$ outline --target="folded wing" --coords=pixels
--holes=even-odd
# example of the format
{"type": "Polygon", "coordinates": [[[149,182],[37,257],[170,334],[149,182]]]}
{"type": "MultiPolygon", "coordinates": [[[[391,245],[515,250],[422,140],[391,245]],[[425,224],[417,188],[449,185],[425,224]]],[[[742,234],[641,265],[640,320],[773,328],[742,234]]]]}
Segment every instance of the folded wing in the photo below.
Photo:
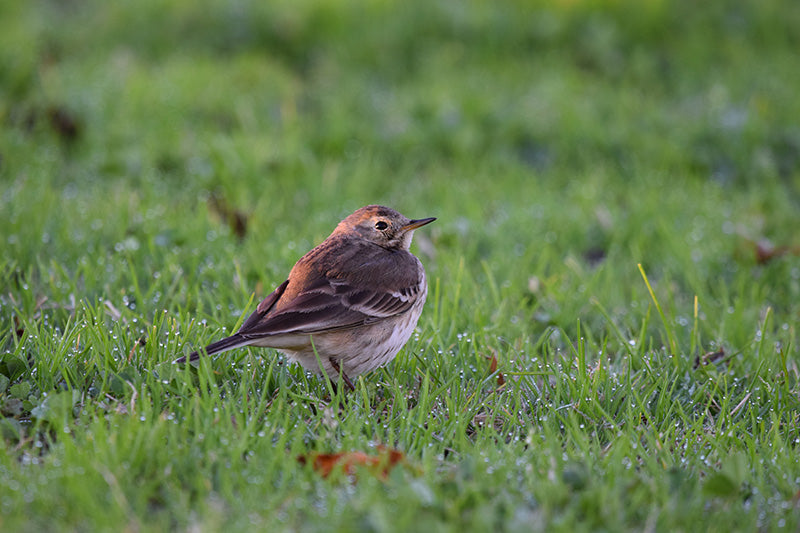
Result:
{"type": "Polygon", "coordinates": [[[377,277],[372,283],[365,284],[362,279],[351,281],[345,278],[308,271],[296,288],[287,280],[262,302],[237,333],[246,339],[286,334],[310,334],[350,328],[400,314],[410,310],[420,294],[422,281],[419,276],[397,278],[391,275],[394,269],[386,269],[388,278],[377,277]]]}

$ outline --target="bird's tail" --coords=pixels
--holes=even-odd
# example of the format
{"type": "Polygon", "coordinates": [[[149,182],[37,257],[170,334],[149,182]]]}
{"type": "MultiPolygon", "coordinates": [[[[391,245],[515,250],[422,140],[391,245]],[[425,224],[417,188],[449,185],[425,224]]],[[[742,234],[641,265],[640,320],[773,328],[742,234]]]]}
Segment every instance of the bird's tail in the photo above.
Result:
{"type": "MultiPolygon", "coordinates": [[[[208,345],[204,350],[205,354],[212,355],[233,349],[247,344],[247,340],[242,336],[238,334],[233,335],[208,345]]],[[[202,353],[198,351],[194,351],[188,356],[183,356],[173,361],[174,364],[190,362],[198,361],[202,353]]]]}

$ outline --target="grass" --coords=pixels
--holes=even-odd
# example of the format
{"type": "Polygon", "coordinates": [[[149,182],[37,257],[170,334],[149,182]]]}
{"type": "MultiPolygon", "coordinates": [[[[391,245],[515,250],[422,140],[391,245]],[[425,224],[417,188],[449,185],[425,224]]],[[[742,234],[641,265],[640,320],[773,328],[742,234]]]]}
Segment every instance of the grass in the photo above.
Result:
{"type": "Polygon", "coordinates": [[[441,2],[159,2],[7,3],[0,14],[0,530],[442,530],[798,530],[800,399],[797,328],[800,317],[800,152],[797,39],[800,10],[791,2],[510,2],[481,5],[441,2]],[[431,291],[416,334],[393,363],[358,380],[353,394],[342,394],[282,361],[273,350],[237,350],[184,369],[169,361],[232,331],[310,247],[322,240],[343,216],[367,203],[386,203],[413,217],[437,216],[437,222],[417,232],[413,249],[426,266],[431,291]],[[325,478],[297,457],[351,451],[381,455],[381,445],[400,450],[406,458],[384,475],[366,468],[325,478]]]}

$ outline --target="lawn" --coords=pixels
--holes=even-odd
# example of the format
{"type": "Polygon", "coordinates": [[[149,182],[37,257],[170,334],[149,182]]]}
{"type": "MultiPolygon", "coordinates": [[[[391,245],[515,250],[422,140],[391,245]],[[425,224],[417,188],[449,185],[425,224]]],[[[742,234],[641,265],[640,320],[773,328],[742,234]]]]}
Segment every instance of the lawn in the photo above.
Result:
{"type": "Polygon", "coordinates": [[[0,14],[0,531],[622,531],[800,530],[800,97],[800,3],[789,1],[517,1],[474,3],[450,1],[174,1],[4,2],[0,14]],[[288,274],[294,262],[356,208],[373,202],[392,206],[411,218],[438,217],[416,233],[412,250],[426,266],[430,293],[416,332],[392,364],[357,379],[355,391],[336,390],[268,349],[237,349],[184,368],[170,361],[231,333],[288,274]]]}

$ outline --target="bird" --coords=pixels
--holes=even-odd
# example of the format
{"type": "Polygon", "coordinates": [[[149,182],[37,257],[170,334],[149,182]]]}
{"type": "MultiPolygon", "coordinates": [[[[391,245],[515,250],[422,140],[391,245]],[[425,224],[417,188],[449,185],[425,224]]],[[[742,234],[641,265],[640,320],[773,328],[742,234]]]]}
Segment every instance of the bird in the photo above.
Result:
{"type": "Polygon", "coordinates": [[[352,379],[392,361],[409,339],[421,315],[427,294],[426,274],[421,261],[409,251],[415,230],[436,220],[436,218],[409,219],[394,209],[379,205],[368,205],[357,210],[342,220],[325,240],[300,258],[290,271],[288,278],[263,300],[235,333],[188,355],[176,359],[174,363],[198,360],[202,354],[211,355],[246,346],[275,348],[308,371],[327,375],[334,384],[340,379],[350,390],[354,390],[352,379]]]}

